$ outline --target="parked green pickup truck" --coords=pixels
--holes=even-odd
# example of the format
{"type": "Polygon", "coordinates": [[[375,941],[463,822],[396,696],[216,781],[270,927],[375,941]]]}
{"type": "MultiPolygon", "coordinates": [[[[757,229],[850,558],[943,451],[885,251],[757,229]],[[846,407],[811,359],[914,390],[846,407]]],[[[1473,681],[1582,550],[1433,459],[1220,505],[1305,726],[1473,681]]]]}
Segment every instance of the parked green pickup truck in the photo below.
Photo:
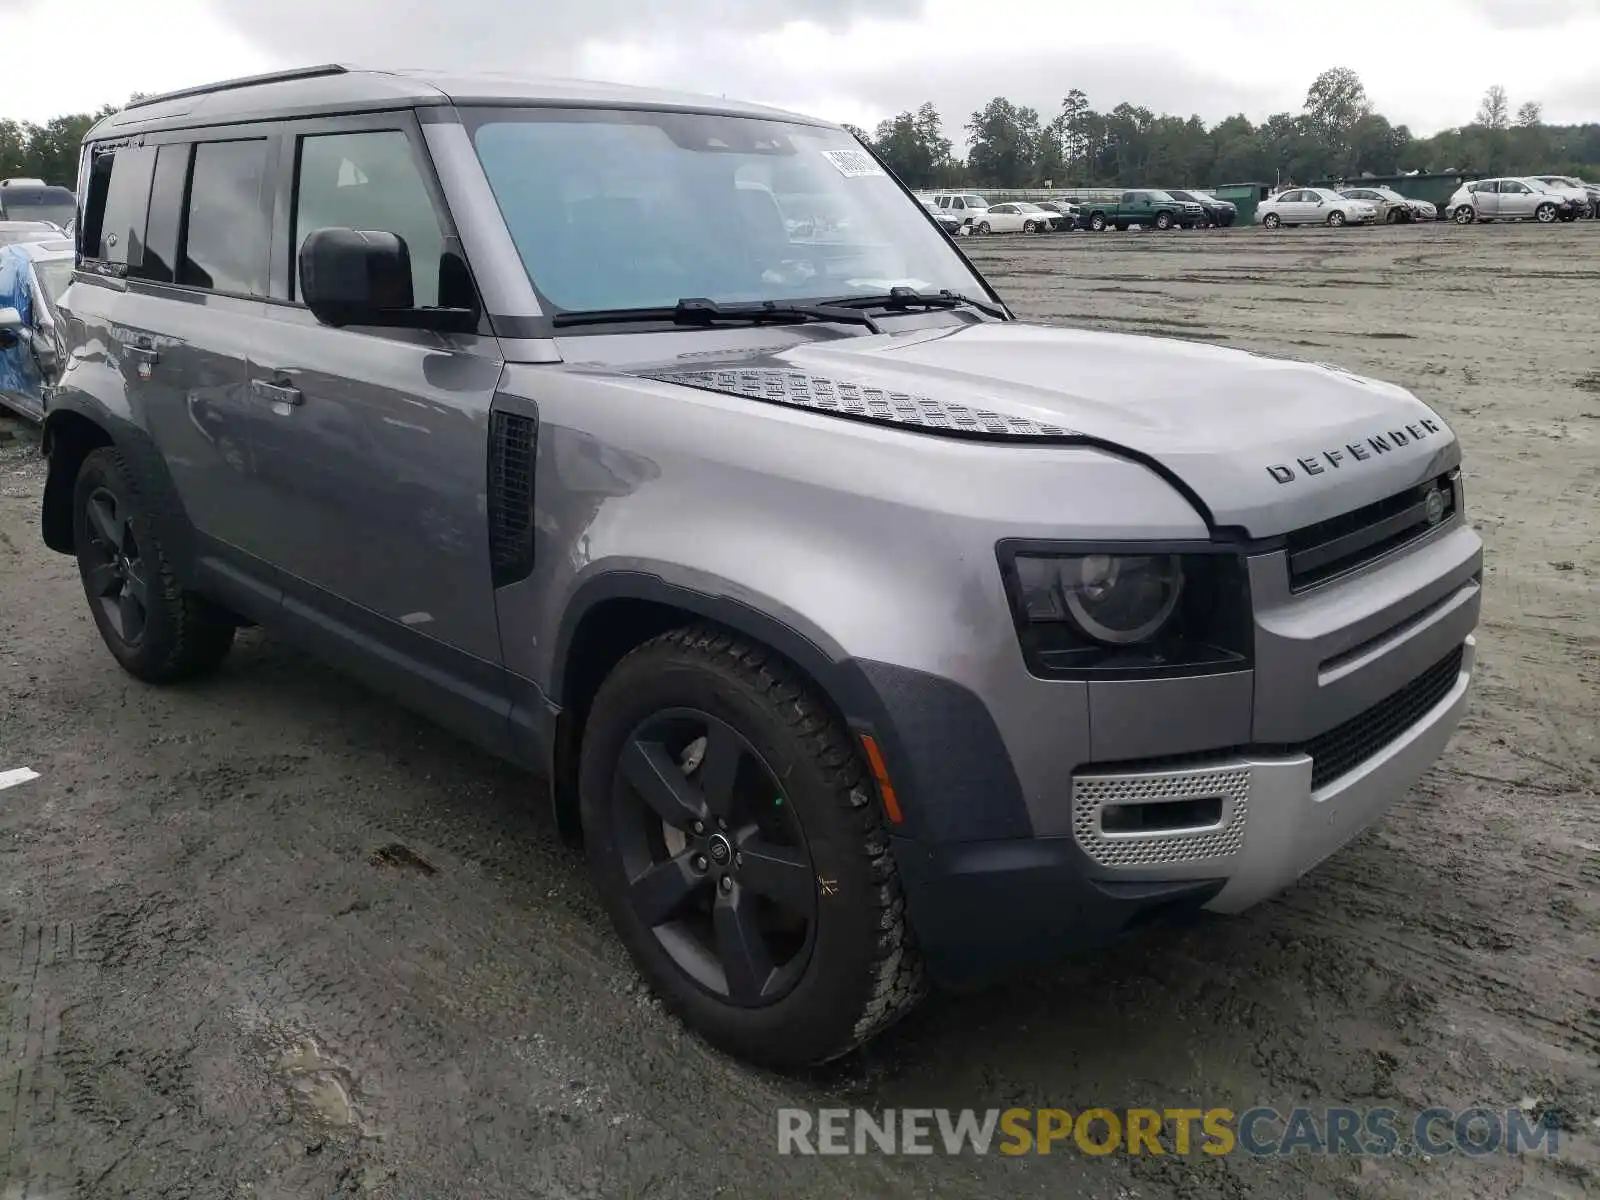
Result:
{"type": "Polygon", "coordinates": [[[1165,230],[1175,227],[1192,228],[1204,222],[1204,208],[1198,203],[1178,200],[1163,191],[1155,189],[1126,190],[1117,201],[1101,201],[1082,204],[1083,222],[1089,229],[1099,232],[1112,225],[1120,231],[1136,225],[1165,230]]]}

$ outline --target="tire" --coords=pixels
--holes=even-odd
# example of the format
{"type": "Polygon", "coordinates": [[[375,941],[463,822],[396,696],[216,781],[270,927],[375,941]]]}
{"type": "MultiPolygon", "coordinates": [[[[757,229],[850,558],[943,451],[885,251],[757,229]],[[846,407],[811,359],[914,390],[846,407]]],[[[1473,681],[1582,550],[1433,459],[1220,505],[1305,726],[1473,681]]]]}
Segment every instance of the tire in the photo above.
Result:
{"type": "Polygon", "coordinates": [[[992,229],[990,223],[986,221],[980,221],[975,227],[977,232],[982,235],[987,235],[991,233],[992,229]]]}
{"type": "Polygon", "coordinates": [[[238,623],[233,616],[197,594],[181,589],[121,453],[105,446],[92,452],[81,466],[74,489],[74,539],[80,573],[91,614],[109,650],[127,672],[148,683],[164,683],[205,674],[218,666],[231,647],[238,623]]]}
{"type": "Polygon", "coordinates": [[[1391,207],[1386,211],[1385,218],[1385,223],[1390,225],[1402,223],[1403,218],[1402,213],[1397,209],[1391,207]]]}
{"type": "Polygon", "coordinates": [[[1157,230],[1165,231],[1170,229],[1173,223],[1171,215],[1165,212],[1159,212],[1154,219],[1154,225],[1157,230]]]}
{"type": "Polygon", "coordinates": [[[1098,232],[1104,232],[1107,226],[1107,223],[1104,214],[1096,212],[1089,217],[1088,226],[1091,231],[1098,232]]]}
{"type": "Polygon", "coordinates": [[[1270,213],[1263,218],[1263,226],[1268,229],[1275,230],[1281,227],[1281,218],[1278,214],[1270,213]]]}
{"type": "Polygon", "coordinates": [[[588,858],[602,898],[636,965],[669,1009],[707,1040],[742,1059],[782,1069],[833,1060],[877,1034],[914,1006],[926,989],[897,874],[869,781],[852,738],[797,671],[776,654],[714,626],[698,625],[663,634],[627,655],[601,686],[587,719],[580,758],[580,806],[588,858]],[[804,933],[761,926],[781,914],[797,919],[809,911],[804,933]],[[709,790],[726,798],[709,805],[701,784],[714,765],[726,786],[709,790]],[[765,953],[754,973],[738,949],[752,944],[765,953]],[[730,822],[724,835],[711,816],[724,810],[730,822]],[[740,941],[730,932],[734,923],[757,936],[740,941]],[[785,896],[757,909],[755,896],[785,896]]]}
{"type": "Polygon", "coordinates": [[[1558,210],[1554,204],[1540,204],[1536,210],[1535,219],[1540,223],[1553,223],[1558,217],[1558,210]]]}
{"type": "Polygon", "coordinates": [[[1469,225],[1475,223],[1476,217],[1474,209],[1466,204],[1457,208],[1453,215],[1454,222],[1460,225],[1469,225]]]}
{"type": "Polygon", "coordinates": [[[1330,227],[1337,228],[1346,225],[1346,215],[1341,211],[1336,209],[1329,214],[1326,220],[1326,224],[1330,227]]]}
{"type": "Polygon", "coordinates": [[[1024,221],[1023,232],[1028,233],[1034,233],[1038,232],[1038,227],[1035,221],[1024,221]]]}

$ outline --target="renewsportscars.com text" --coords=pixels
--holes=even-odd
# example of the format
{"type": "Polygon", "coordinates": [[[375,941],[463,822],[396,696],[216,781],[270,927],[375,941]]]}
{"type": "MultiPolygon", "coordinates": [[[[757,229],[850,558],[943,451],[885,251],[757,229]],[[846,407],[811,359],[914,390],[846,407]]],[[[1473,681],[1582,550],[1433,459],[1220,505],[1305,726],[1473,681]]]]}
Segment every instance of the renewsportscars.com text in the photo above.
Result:
{"type": "Polygon", "coordinates": [[[1254,1108],[1239,1112],[1226,1108],[1116,1109],[1097,1107],[1074,1111],[1063,1109],[779,1109],[777,1122],[778,1150],[781,1155],[958,1155],[1079,1153],[1089,1155],[1234,1155],[1268,1156],[1315,1155],[1388,1157],[1558,1153],[1558,1122],[1521,1108],[1453,1110],[1436,1106],[1408,1116],[1389,1108],[1254,1108]]]}

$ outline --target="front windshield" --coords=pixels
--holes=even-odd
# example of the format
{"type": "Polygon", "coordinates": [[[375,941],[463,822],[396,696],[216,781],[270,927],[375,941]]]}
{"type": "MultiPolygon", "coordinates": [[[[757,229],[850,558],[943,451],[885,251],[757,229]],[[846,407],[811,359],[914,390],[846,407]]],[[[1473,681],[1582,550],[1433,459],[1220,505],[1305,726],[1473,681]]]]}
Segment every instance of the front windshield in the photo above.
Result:
{"type": "Polygon", "coordinates": [[[762,119],[648,111],[491,109],[472,116],[474,144],[520,257],[537,291],[553,311],[577,311],[671,306],[683,298],[705,298],[721,303],[800,300],[883,294],[894,286],[981,294],[982,287],[935,224],[919,216],[914,201],[842,130],[762,119]]]}

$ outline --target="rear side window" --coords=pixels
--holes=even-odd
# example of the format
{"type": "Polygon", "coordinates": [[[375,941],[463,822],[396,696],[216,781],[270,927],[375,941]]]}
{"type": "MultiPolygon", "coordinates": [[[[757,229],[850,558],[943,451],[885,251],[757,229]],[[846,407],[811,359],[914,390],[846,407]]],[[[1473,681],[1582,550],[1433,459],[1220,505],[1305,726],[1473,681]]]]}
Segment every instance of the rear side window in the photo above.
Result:
{"type": "Polygon", "coordinates": [[[120,275],[142,263],[144,229],[155,157],[153,148],[123,147],[95,155],[92,161],[86,199],[84,222],[79,245],[86,260],[115,268],[120,275]]]}
{"type": "MultiPolygon", "coordinates": [[[[401,236],[409,249],[413,278],[414,304],[425,308],[440,304],[441,272],[449,272],[443,226],[405,132],[392,130],[306,136],[300,139],[293,241],[295,293],[298,297],[298,254],[307,235],[321,228],[341,228],[385,232],[401,236]]],[[[471,301],[452,295],[449,300],[470,307],[471,301]]],[[[459,291],[448,278],[445,285],[446,292],[459,291]]]]}
{"type": "Polygon", "coordinates": [[[175,281],[178,258],[178,247],[192,147],[187,144],[168,144],[158,148],[151,190],[143,261],[139,268],[129,273],[152,281],[170,283],[175,281]]]}
{"type": "Polygon", "coordinates": [[[266,166],[268,141],[259,140],[198,143],[195,148],[185,225],[187,232],[177,283],[240,295],[264,295],[267,290],[269,227],[261,202],[266,166]]]}

